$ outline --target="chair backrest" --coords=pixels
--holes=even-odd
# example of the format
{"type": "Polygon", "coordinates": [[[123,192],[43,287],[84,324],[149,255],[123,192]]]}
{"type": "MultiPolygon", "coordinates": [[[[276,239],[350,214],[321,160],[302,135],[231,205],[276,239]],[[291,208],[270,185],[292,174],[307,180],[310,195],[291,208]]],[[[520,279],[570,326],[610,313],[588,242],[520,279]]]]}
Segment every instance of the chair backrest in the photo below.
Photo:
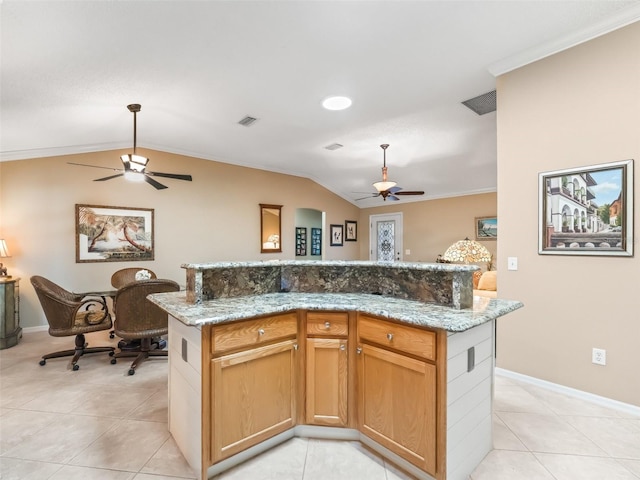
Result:
{"type": "Polygon", "coordinates": [[[48,332],[54,336],[74,335],[78,333],[76,329],[99,324],[109,317],[109,325],[105,325],[110,328],[110,316],[104,300],[96,295],[92,298],[68,291],[55,283],[41,276],[32,276],[30,280],[36,292],[50,327],[48,332]]]}
{"type": "Polygon", "coordinates": [[[130,283],[136,280],[136,274],[141,271],[144,270],[149,273],[151,279],[155,279],[157,278],[156,274],[152,271],[148,269],[140,267],[129,267],[117,271],[112,275],[111,280],[111,284],[114,288],[118,289],[129,283],[130,283]]]}
{"type": "Polygon", "coordinates": [[[114,302],[116,319],[114,329],[116,335],[125,339],[147,338],[166,334],[168,327],[168,313],[146,299],[149,294],[178,291],[180,287],[175,281],[166,279],[150,279],[129,283],[118,289],[114,302]]]}

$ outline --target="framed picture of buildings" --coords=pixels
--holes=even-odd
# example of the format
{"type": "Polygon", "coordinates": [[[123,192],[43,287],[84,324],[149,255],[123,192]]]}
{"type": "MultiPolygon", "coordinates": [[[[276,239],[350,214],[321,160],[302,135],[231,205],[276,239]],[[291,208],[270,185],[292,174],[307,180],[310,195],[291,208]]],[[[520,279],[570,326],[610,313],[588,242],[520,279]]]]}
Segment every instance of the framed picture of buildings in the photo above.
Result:
{"type": "Polygon", "coordinates": [[[76,263],[93,262],[137,261],[154,260],[154,230],[153,226],[154,214],[154,209],[87,205],[77,204],[75,214],[76,222],[76,263]]]}
{"type": "Polygon", "coordinates": [[[566,255],[621,256],[633,256],[633,159],[615,162],[557,171],[539,173],[539,254],[566,255]]]}

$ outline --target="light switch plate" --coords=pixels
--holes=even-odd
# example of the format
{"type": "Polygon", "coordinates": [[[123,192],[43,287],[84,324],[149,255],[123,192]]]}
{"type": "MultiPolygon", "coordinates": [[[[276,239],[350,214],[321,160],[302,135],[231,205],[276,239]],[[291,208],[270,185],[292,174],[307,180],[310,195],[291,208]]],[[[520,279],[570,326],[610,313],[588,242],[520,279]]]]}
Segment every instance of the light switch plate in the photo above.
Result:
{"type": "Polygon", "coordinates": [[[518,258],[516,257],[508,257],[507,262],[507,269],[510,270],[518,270],[518,258]]]}

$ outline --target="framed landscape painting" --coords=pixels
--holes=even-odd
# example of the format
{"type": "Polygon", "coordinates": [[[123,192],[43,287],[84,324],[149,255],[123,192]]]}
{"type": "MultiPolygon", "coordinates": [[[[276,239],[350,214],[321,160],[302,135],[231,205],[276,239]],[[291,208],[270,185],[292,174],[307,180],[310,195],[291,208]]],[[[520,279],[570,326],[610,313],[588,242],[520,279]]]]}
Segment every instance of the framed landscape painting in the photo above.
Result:
{"type": "Polygon", "coordinates": [[[153,227],[154,209],[85,205],[76,204],[76,263],[93,262],[138,261],[154,260],[154,232],[153,227]]]}
{"type": "Polygon", "coordinates": [[[633,256],[633,160],[622,161],[557,171],[539,173],[539,254],[565,255],[620,256],[633,256]]]}
{"type": "Polygon", "coordinates": [[[497,216],[492,216],[488,217],[475,217],[475,224],[476,240],[496,240],[498,232],[497,216]]]}

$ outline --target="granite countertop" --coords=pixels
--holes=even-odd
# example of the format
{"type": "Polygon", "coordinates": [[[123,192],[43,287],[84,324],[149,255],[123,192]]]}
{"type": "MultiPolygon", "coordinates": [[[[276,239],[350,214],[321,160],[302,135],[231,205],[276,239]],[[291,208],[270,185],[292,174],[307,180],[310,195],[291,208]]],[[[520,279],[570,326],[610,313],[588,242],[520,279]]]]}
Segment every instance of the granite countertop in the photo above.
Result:
{"type": "Polygon", "coordinates": [[[473,308],[459,310],[445,306],[370,294],[332,293],[276,293],[209,300],[199,304],[187,303],[185,291],[153,294],[147,298],[180,321],[189,326],[197,326],[242,320],[257,316],[279,313],[297,309],[322,310],[356,311],[393,319],[413,325],[443,329],[450,332],[462,332],[520,308],[524,305],[517,301],[474,297],[473,308]]]}

